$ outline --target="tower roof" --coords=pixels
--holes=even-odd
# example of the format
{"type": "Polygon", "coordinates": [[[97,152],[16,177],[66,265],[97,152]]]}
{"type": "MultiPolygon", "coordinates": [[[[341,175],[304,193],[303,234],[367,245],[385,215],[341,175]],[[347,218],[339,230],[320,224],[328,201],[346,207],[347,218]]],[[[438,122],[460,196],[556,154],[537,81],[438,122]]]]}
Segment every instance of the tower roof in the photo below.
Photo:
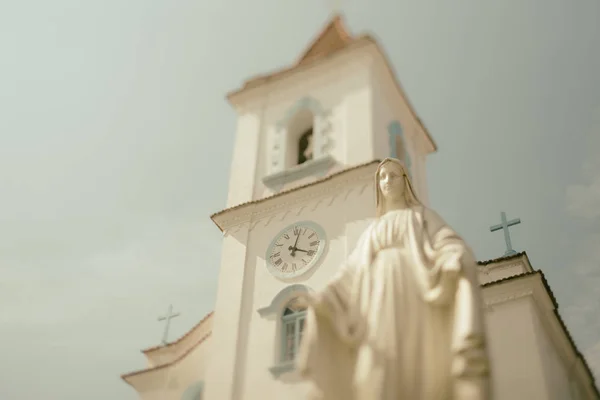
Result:
{"type": "Polygon", "coordinates": [[[267,74],[256,76],[246,81],[242,87],[229,93],[226,98],[233,104],[237,103],[236,98],[243,93],[250,91],[263,85],[283,78],[299,70],[312,67],[320,62],[342,53],[366,46],[374,45],[384,61],[385,66],[393,78],[398,92],[405,100],[409,110],[427,137],[430,144],[430,151],[436,151],[437,147],[429,132],[419,117],[399,82],[386,54],[373,36],[366,34],[356,36],[349,33],[345,26],[342,15],[336,14],[316,37],[295,63],[291,65],[267,74]]]}
{"type": "Polygon", "coordinates": [[[253,77],[246,81],[241,88],[232,92],[227,95],[228,100],[229,98],[247,90],[255,88],[271,81],[285,76],[301,67],[306,66],[340,51],[352,44],[368,37],[363,35],[357,37],[350,35],[343,22],[343,18],[339,15],[335,15],[331,20],[317,36],[294,64],[266,74],[253,77]]]}
{"type": "Polygon", "coordinates": [[[342,17],[339,15],[335,15],[332,19],[304,52],[296,64],[301,65],[321,57],[325,57],[330,54],[342,49],[355,39],[349,34],[344,25],[342,17]]]}

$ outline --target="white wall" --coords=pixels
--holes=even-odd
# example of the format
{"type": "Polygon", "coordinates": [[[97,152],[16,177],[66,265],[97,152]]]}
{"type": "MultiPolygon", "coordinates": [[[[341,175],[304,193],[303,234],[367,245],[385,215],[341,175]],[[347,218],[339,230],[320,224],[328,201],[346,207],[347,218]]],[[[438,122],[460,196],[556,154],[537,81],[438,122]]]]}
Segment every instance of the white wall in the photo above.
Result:
{"type": "Polygon", "coordinates": [[[248,226],[228,235],[223,238],[221,263],[213,324],[210,370],[207,371],[205,392],[208,399],[231,399],[234,390],[233,381],[236,371],[236,360],[238,352],[240,328],[240,316],[242,312],[242,302],[245,295],[253,288],[244,286],[246,272],[244,268],[246,257],[246,246],[248,231],[248,226]]]}
{"type": "MultiPolygon", "coordinates": [[[[492,381],[494,385],[494,398],[499,400],[526,399],[547,399],[548,394],[545,385],[542,361],[538,352],[536,333],[533,321],[533,315],[535,308],[531,295],[517,299],[493,305],[487,310],[486,319],[489,336],[489,346],[490,356],[493,361],[492,368],[492,381]]],[[[484,289],[484,298],[486,295],[486,289],[484,289]]]]}
{"type": "Polygon", "coordinates": [[[238,114],[237,126],[233,151],[232,164],[230,169],[229,188],[226,207],[231,207],[248,201],[253,198],[254,188],[254,178],[256,174],[257,165],[256,161],[259,153],[260,138],[260,134],[262,127],[262,117],[260,108],[246,110],[243,114],[238,114]]]}
{"type": "Polygon", "coordinates": [[[388,126],[391,121],[399,121],[403,131],[406,149],[411,159],[411,170],[414,187],[420,199],[427,205],[428,201],[427,183],[425,165],[427,153],[423,135],[419,134],[418,122],[412,115],[407,102],[398,91],[393,77],[390,73],[381,54],[373,47],[371,51],[374,60],[372,69],[373,105],[373,117],[375,137],[375,154],[377,158],[382,159],[390,155],[388,132],[388,126]]]}
{"type": "Polygon", "coordinates": [[[549,396],[548,400],[571,400],[572,398],[568,373],[563,361],[559,355],[556,345],[552,342],[549,335],[538,314],[541,310],[532,315],[532,320],[536,334],[538,351],[540,355],[543,372],[549,396]]]}
{"type": "Polygon", "coordinates": [[[268,306],[280,291],[291,284],[300,283],[317,290],[323,287],[346,259],[348,249],[353,248],[360,232],[364,230],[374,212],[374,195],[372,185],[367,183],[367,187],[356,187],[344,200],[344,192],[331,203],[329,197],[319,204],[314,211],[310,211],[317,203],[319,199],[314,199],[299,216],[291,212],[283,219],[277,218],[265,226],[259,223],[249,236],[248,256],[245,268],[249,276],[254,276],[244,294],[244,316],[240,325],[241,337],[247,337],[247,342],[238,348],[242,354],[238,357],[239,366],[243,366],[236,377],[236,385],[241,389],[238,393],[244,394],[239,399],[261,399],[268,393],[269,398],[304,399],[308,386],[294,379],[294,373],[285,374],[278,378],[272,376],[268,368],[276,364],[279,345],[278,319],[280,314],[265,318],[257,313],[258,309],[268,306]],[[271,241],[280,230],[296,221],[314,220],[325,230],[328,240],[328,248],[321,265],[295,280],[284,282],[272,276],[267,270],[265,263],[265,253],[271,241]]]}

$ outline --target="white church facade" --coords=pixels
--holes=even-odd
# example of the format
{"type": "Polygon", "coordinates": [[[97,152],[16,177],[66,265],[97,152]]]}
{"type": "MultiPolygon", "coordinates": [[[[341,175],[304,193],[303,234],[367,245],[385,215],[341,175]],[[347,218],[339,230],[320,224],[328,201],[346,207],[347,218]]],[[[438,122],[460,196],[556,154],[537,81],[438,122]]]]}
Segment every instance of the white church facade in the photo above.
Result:
{"type": "MultiPolygon", "coordinates": [[[[309,389],[294,370],[294,357],[302,336],[305,311],[293,303],[297,293],[321,289],[341,265],[375,213],[374,173],[380,159],[393,156],[406,162],[418,196],[429,205],[426,176],[426,157],[438,148],[409,103],[380,45],[369,35],[351,36],[337,15],[292,67],[247,81],[242,88],[227,96],[239,115],[226,208],[210,217],[223,233],[222,254],[215,310],[177,341],[143,351],[148,360],[148,368],[121,376],[144,400],[233,400],[304,399],[309,389]],[[301,232],[302,242],[288,247],[288,240],[301,232]],[[303,253],[298,257],[290,257],[294,247],[303,253]]],[[[525,252],[478,263],[485,304],[494,398],[501,400],[538,399],[600,399],[592,374],[558,314],[556,301],[541,271],[533,269],[525,252]]]]}

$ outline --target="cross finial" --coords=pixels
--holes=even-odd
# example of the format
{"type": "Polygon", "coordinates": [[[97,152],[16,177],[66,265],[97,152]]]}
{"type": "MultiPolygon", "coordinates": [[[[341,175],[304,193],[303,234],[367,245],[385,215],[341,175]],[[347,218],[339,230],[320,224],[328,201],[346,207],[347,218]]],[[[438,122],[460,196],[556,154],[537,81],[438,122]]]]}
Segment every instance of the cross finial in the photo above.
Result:
{"type": "Polygon", "coordinates": [[[508,256],[516,254],[516,251],[512,247],[511,239],[510,238],[509,227],[521,223],[520,217],[507,222],[506,213],[501,211],[501,224],[495,225],[490,227],[490,231],[493,232],[501,229],[504,231],[504,235],[506,244],[506,248],[505,256],[508,256]]]}
{"type": "Polygon", "coordinates": [[[173,313],[173,308],[170,304],[168,310],[167,314],[158,318],[158,321],[166,321],[165,328],[163,335],[162,344],[165,345],[167,344],[168,335],[170,324],[171,319],[172,319],[180,315],[180,313],[173,313]]]}

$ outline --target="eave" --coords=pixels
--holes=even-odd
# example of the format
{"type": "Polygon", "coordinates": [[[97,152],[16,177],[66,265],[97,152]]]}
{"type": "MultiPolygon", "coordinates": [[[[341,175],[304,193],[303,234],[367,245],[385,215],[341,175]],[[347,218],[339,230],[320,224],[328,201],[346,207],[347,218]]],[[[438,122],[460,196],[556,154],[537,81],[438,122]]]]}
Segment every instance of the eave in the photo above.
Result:
{"type": "Polygon", "coordinates": [[[231,226],[239,223],[243,223],[245,218],[247,218],[251,211],[255,212],[259,209],[267,208],[275,203],[281,196],[297,195],[307,197],[319,196],[322,192],[324,188],[324,184],[331,181],[342,184],[349,179],[354,180],[367,175],[372,180],[374,171],[380,160],[374,160],[369,162],[346,168],[342,170],[312,182],[303,185],[279,192],[270,196],[240,204],[215,213],[210,216],[212,220],[222,232],[231,226]]]}

